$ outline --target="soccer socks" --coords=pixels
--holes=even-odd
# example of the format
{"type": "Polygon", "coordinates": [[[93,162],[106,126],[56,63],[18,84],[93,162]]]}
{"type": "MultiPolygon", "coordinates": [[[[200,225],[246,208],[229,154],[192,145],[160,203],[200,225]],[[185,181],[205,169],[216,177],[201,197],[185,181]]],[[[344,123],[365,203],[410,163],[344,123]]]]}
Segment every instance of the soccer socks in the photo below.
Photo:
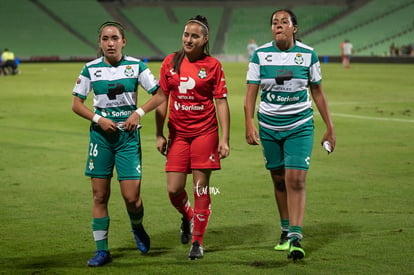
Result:
{"type": "Polygon", "coordinates": [[[303,237],[302,232],[302,227],[300,226],[290,226],[289,229],[288,238],[292,239],[295,238],[299,240],[302,240],[303,237]]]}
{"type": "Polygon", "coordinates": [[[174,207],[178,210],[187,221],[190,221],[193,217],[193,211],[190,204],[186,191],[184,190],[183,192],[176,196],[171,196],[173,195],[169,194],[168,193],[170,201],[174,207]]]}
{"type": "Polygon", "coordinates": [[[194,193],[194,211],[191,207],[186,191],[183,191],[182,193],[176,196],[169,195],[170,200],[173,206],[182,214],[185,219],[190,220],[194,217],[193,227],[192,242],[198,241],[201,246],[203,243],[203,237],[206,230],[209,218],[211,211],[211,200],[209,194],[204,194],[194,193]]]}
{"type": "Polygon", "coordinates": [[[150,238],[146,232],[142,224],[144,213],[144,209],[143,205],[138,209],[138,213],[135,213],[128,211],[129,216],[133,234],[134,236],[137,247],[142,253],[146,253],[149,251],[150,247],[150,238]]]}
{"type": "Polygon", "coordinates": [[[211,203],[210,194],[202,194],[194,193],[195,202],[194,203],[194,217],[195,215],[194,222],[192,242],[198,241],[201,246],[203,245],[203,237],[207,227],[209,218],[211,213],[211,203]]]}
{"type": "Polygon", "coordinates": [[[131,226],[133,230],[138,228],[142,223],[143,218],[144,214],[144,209],[142,205],[138,213],[134,213],[127,211],[130,219],[131,226]]]}
{"type": "Polygon", "coordinates": [[[107,217],[99,218],[92,218],[92,226],[93,234],[96,245],[98,251],[101,250],[108,251],[108,232],[110,221],[110,219],[108,215],[107,217]]]}
{"type": "Polygon", "coordinates": [[[280,222],[280,224],[282,232],[288,232],[289,230],[289,220],[287,219],[281,219],[280,222]]]}

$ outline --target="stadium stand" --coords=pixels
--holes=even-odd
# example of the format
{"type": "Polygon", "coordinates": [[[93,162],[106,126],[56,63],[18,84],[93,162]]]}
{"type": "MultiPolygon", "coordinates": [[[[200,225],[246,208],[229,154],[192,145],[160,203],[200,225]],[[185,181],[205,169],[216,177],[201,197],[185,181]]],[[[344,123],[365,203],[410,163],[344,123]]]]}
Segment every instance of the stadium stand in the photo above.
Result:
{"type": "MultiPolygon", "coordinates": [[[[36,0],[42,4],[50,11],[48,12],[59,16],[62,22],[69,29],[73,29],[73,32],[77,34],[85,40],[85,42],[92,46],[92,51],[88,52],[89,56],[96,54],[98,36],[97,33],[97,29],[104,21],[115,20],[105,9],[101,4],[94,0],[77,0],[67,1],[45,0],[36,0]]],[[[126,31],[128,42],[124,52],[131,55],[152,56],[156,54],[149,48],[127,28],[126,31]]]]}
{"type": "MultiPolygon", "coordinates": [[[[228,31],[226,47],[224,53],[229,54],[242,54],[246,52],[246,48],[248,40],[251,38],[255,39],[258,44],[264,44],[272,39],[270,25],[270,15],[272,11],[283,8],[283,6],[278,7],[272,6],[257,7],[255,6],[248,6],[246,7],[236,7],[233,11],[233,15],[230,27],[228,31]]],[[[331,5],[326,5],[322,6],[318,5],[312,6],[306,5],[304,6],[292,7],[298,18],[300,26],[299,31],[299,37],[301,33],[305,33],[313,29],[334,17],[345,10],[345,6],[331,5]]]]}
{"type": "Polygon", "coordinates": [[[97,26],[108,20],[118,20],[126,26],[128,42],[125,52],[130,55],[153,60],[158,60],[180,48],[180,37],[185,23],[188,18],[197,14],[202,14],[208,17],[211,26],[210,39],[210,50],[213,54],[223,56],[241,56],[246,59],[246,45],[252,37],[259,45],[272,40],[269,23],[271,11],[281,8],[292,8],[298,16],[300,26],[298,37],[304,42],[314,47],[320,56],[340,56],[339,44],[346,38],[352,41],[355,51],[354,56],[382,56],[389,55],[389,46],[394,43],[397,47],[414,44],[414,23],[412,15],[414,11],[414,0],[389,1],[385,0],[301,0],[285,3],[263,0],[253,2],[241,0],[205,1],[163,0],[74,0],[68,1],[46,0],[0,0],[0,30],[5,38],[0,43],[0,48],[11,48],[21,60],[76,60],[87,59],[95,56],[97,45],[97,26]]]}
{"type": "Polygon", "coordinates": [[[373,0],[347,16],[334,22],[334,23],[323,29],[319,29],[316,33],[303,37],[304,41],[315,47],[320,54],[327,55],[337,55],[339,51],[339,45],[344,39],[348,39],[353,43],[356,56],[361,55],[376,55],[382,56],[387,55],[389,46],[393,41],[395,37],[404,36],[409,36],[413,29],[412,13],[414,15],[414,1],[403,0],[397,1],[373,0]]]}
{"type": "Polygon", "coordinates": [[[181,46],[181,36],[185,22],[191,17],[201,13],[207,17],[212,28],[210,34],[210,45],[214,45],[215,39],[223,10],[222,8],[196,7],[178,7],[169,9],[170,17],[175,18],[172,21],[167,15],[164,7],[149,7],[142,6],[138,7],[121,9],[122,13],[154,43],[158,49],[159,49],[166,55],[178,50],[181,46]]]}
{"type": "Polygon", "coordinates": [[[32,2],[28,1],[2,0],[0,4],[0,33],[2,33],[1,47],[13,50],[17,56],[27,57],[46,56],[50,58],[56,58],[59,56],[71,56],[75,53],[74,49],[80,52],[87,52],[91,50],[89,46],[85,44],[69,32],[63,27],[55,22],[51,17],[47,15],[32,2]]]}

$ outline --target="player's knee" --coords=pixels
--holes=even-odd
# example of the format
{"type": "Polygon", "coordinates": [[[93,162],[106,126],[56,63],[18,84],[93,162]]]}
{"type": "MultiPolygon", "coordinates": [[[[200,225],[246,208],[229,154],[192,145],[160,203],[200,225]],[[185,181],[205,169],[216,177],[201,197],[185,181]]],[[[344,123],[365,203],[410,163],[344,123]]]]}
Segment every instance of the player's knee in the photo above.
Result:
{"type": "Polygon", "coordinates": [[[285,179],[285,175],[283,170],[274,170],[276,171],[271,171],[271,174],[274,186],[277,191],[284,192],[286,191],[285,179]]]}
{"type": "Polygon", "coordinates": [[[96,205],[100,205],[107,204],[109,200],[109,194],[105,192],[95,192],[93,198],[95,206],[96,205]]]}
{"type": "Polygon", "coordinates": [[[294,191],[301,191],[305,189],[305,180],[299,179],[293,179],[289,181],[289,189],[293,190],[294,191]]]}
{"type": "Polygon", "coordinates": [[[286,190],[285,180],[282,178],[278,179],[277,179],[273,181],[274,183],[274,185],[276,189],[277,190],[281,192],[285,192],[286,190]]]}
{"type": "Polygon", "coordinates": [[[123,197],[126,205],[132,207],[132,208],[137,207],[141,204],[139,196],[135,194],[130,194],[132,195],[127,195],[123,197]]]}

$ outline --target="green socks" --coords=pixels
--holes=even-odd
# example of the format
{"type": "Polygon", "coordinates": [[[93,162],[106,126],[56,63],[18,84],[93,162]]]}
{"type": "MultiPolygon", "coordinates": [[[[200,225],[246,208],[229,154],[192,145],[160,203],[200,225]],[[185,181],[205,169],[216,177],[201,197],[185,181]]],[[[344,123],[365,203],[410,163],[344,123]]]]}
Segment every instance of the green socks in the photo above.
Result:
{"type": "Polygon", "coordinates": [[[143,210],[138,213],[132,213],[128,211],[128,214],[129,216],[132,229],[136,229],[141,225],[143,220],[144,212],[143,208],[140,208],[143,210]]]}
{"type": "Polygon", "coordinates": [[[92,227],[94,239],[96,243],[97,250],[103,250],[108,251],[108,232],[110,220],[109,216],[101,218],[92,218],[92,227]]]}
{"type": "Polygon", "coordinates": [[[303,238],[302,231],[302,227],[300,226],[290,226],[289,229],[288,237],[291,238],[295,238],[301,240],[303,238]]]}
{"type": "Polygon", "coordinates": [[[284,232],[288,232],[289,230],[289,220],[287,219],[281,219],[280,223],[281,225],[281,230],[284,232]]]}

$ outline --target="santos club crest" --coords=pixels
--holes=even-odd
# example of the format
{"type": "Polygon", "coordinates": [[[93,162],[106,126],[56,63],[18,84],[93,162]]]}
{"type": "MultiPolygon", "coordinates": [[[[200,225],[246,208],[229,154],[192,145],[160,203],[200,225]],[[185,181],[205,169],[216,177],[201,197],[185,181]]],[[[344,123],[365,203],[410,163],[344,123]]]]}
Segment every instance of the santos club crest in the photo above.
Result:
{"type": "Polygon", "coordinates": [[[297,53],[295,58],[294,59],[295,63],[299,65],[303,64],[304,63],[304,59],[301,53],[297,53]]]}
{"type": "Polygon", "coordinates": [[[127,66],[126,67],[124,73],[124,75],[128,77],[132,77],[134,75],[134,71],[132,67],[129,65],[127,66]]]}
{"type": "Polygon", "coordinates": [[[207,75],[205,68],[201,68],[201,69],[198,74],[199,78],[204,79],[208,76],[207,75]]]}

